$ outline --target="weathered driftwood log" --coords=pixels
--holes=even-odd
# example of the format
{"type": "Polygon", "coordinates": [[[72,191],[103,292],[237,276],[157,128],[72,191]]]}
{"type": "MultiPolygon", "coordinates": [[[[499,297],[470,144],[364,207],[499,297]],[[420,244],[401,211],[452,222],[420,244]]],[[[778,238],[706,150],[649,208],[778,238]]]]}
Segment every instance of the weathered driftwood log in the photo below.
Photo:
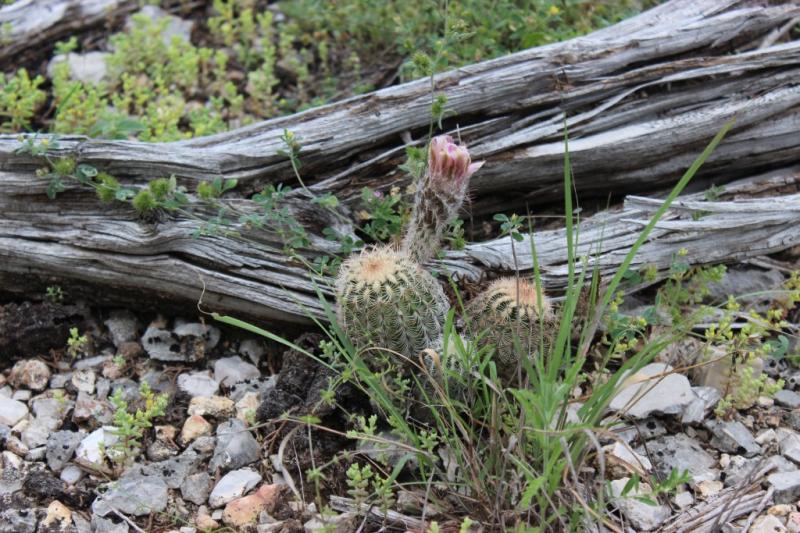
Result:
{"type": "MultiPolygon", "coordinates": [[[[489,160],[474,181],[472,213],[479,214],[560,200],[565,117],[570,131],[570,148],[577,189],[582,198],[660,189],[676,180],[724,122],[735,113],[738,125],[705,165],[701,177],[719,183],[794,164],[800,157],[800,42],[758,46],[800,12],[797,3],[768,6],[736,0],[673,0],[647,13],[579,39],[534,49],[438,75],[437,87],[449,97],[449,125],[458,125],[476,158],[489,160]]],[[[122,303],[131,299],[159,305],[195,303],[203,280],[207,284],[206,303],[214,309],[260,319],[302,323],[322,311],[306,267],[283,255],[274,234],[248,233],[248,241],[215,236],[192,238],[198,222],[181,216],[143,223],[128,206],[100,207],[91,192],[73,187],[52,202],[45,197],[46,180],[35,176],[42,159],[15,152],[21,145],[15,136],[0,136],[0,288],[22,292],[47,283],[60,283],[99,302],[122,303]]],[[[140,186],[148,179],[175,173],[184,184],[219,176],[239,178],[242,194],[259,190],[265,183],[291,180],[290,169],[278,138],[286,127],[303,140],[303,172],[315,193],[335,192],[352,208],[362,185],[384,188],[407,182],[395,168],[402,158],[405,133],[422,139],[428,128],[429,84],[424,79],[224,134],[177,143],[156,144],[63,137],[56,152],[115,174],[125,185],[140,186]]],[[[698,220],[672,218],[641,251],[641,262],[667,268],[677,247],[687,247],[692,262],[724,261],[783,249],[798,243],[797,211],[790,201],[776,214],[777,202],[703,205],[709,214],[698,220]]],[[[614,272],[652,208],[646,200],[632,199],[623,212],[601,214],[585,222],[581,242],[602,252],[594,259],[604,275],[614,272]]],[[[470,277],[513,269],[509,239],[499,239],[448,254],[441,266],[470,277]]],[[[535,240],[548,287],[563,287],[565,252],[563,231],[541,232],[535,240]]],[[[292,202],[294,213],[314,231],[333,224],[298,191],[292,202]]],[[[776,172],[763,187],[775,191],[795,186],[797,171],[787,168],[776,172]]],[[[331,249],[332,245],[317,237],[307,255],[309,260],[331,249]]],[[[526,245],[518,247],[518,265],[525,271],[532,264],[526,245]]],[[[253,202],[243,198],[228,203],[242,212],[254,209],[253,202]]]]}
{"type": "MultiPolygon", "coordinates": [[[[800,148],[797,132],[800,121],[800,43],[791,42],[759,47],[775,38],[770,34],[800,14],[800,6],[795,1],[766,7],[752,0],[672,0],[639,16],[581,38],[536,48],[437,75],[436,88],[448,97],[447,127],[462,134],[476,158],[487,158],[490,164],[474,179],[472,212],[476,215],[550,202],[560,197],[564,120],[568,123],[577,188],[583,199],[646,191],[675,182],[685,167],[730,116],[738,116],[737,127],[701,173],[719,183],[799,160],[800,148]]],[[[175,143],[153,144],[68,137],[61,139],[62,152],[132,181],[173,174],[187,181],[219,176],[239,178],[242,193],[258,192],[267,182],[295,181],[279,138],[286,127],[301,139],[304,177],[316,193],[333,192],[353,205],[364,185],[385,189],[408,182],[396,166],[404,159],[404,136],[420,142],[429,131],[430,81],[420,80],[222,134],[175,143]]],[[[0,137],[0,168],[31,173],[35,165],[29,157],[12,155],[17,144],[13,136],[0,137]]]]}
{"type": "Polygon", "coordinates": [[[6,28],[0,31],[0,69],[5,70],[19,65],[26,59],[25,55],[38,56],[45,50],[50,49],[57,40],[66,38],[78,31],[119,19],[127,13],[135,9],[140,4],[135,0],[22,0],[0,7],[0,28],[6,28]]]}
{"type": "MultiPolygon", "coordinates": [[[[197,223],[190,220],[166,220],[155,225],[143,223],[130,211],[99,209],[95,203],[63,200],[52,202],[35,200],[44,194],[10,194],[7,180],[0,180],[0,273],[0,285],[6,292],[32,293],[50,283],[62,284],[70,294],[107,304],[128,303],[166,308],[180,306],[191,309],[206,284],[205,303],[212,309],[261,320],[303,323],[324,312],[316,290],[328,291],[326,279],[312,280],[305,267],[285,256],[270,240],[243,240],[215,235],[199,238],[191,237],[197,223]]],[[[728,185],[726,196],[742,198],[707,203],[700,192],[680,199],[643,246],[633,266],[655,265],[661,276],[668,272],[678,248],[687,248],[686,262],[694,265],[737,260],[775,252],[800,244],[800,193],[800,169],[788,169],[728,185]]],[[[646,198],[630,197],[622,209],[599,214],[581,222],[578,254],[587,256],[590,269],[596,265],[603,277],[614,274],[658,202],[646,198]]],[[[472,279],[515,270],[509,237],[468,245],[464,251],[451,251],[433,267],[472,279]]],[[[547,288],[557,290],[565,285],[567,267],[564,229],[535,233],[535,247],[547,288]]],[[[534,266],[528,241],[516,244],[517,267],[528,276],[534,266]]]]}

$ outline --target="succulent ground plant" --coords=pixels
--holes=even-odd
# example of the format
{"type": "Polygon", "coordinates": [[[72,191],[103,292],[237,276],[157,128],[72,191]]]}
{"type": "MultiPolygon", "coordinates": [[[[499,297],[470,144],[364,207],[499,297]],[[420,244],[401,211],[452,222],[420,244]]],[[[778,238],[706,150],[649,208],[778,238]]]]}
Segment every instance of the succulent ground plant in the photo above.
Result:
{"type": "Polygon", "coordinates": [[[549,301],[535,282],[523,279],[509,278],[502,278],[491,283],[488,288],[473,299],[466,307],[466,321],[473,340],[481,347],[491,344],[494,348],[494,358],[500,377],[506,380],[512,378],[522,355],[528,356],[539,351],[542,339],[547,346],[554,319],[554,315],[549,301]]]}
{"type": "Polygon", "coordinates": [[[336,284],[339,323],[357,349],[370,348],[387,349],[409,358],[416,358],[420,351],[429,348],[438,349],[444,322],[450,305],[439,282],[419,265],[432,256],[438,246],[447,223],[454,218],[462,204],[470,177],[483,163],[472,163],[465,147],[456,145],[450,135],[436,137],[430,142],[427,172],[418,184],[412,216],[400,251],[385,247],[378,247],[364,252],[347,260],[341,267],[336,284]]]}
{"type": "Polygon", "coordinates": [[[370,347],[387,349],[409,357],[415,357],[421,350],[438,345],[449,303],[439,282],[406,255],[388,248],[377,248],[349,258],[341,267],[336,288],[339,307],[339,322],[356,348],[361,349],[370,347]]]}

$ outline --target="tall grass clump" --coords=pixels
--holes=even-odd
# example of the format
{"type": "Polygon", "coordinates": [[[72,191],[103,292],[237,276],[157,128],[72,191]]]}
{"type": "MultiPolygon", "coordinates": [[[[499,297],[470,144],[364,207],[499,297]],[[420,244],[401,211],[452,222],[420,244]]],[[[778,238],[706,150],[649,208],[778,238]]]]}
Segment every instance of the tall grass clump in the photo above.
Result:
{"type": "MultiPolygon", "coordinates": [[[[661,334],[645,336],[643,328],[617,319],[614,311],[622,282],[652,230],[731,127],[727,123],[689,168],[642,231],[612,279],[602,279],[590,249],[580,244],[580,225],[574,214],[573,184],[566,135],[564,169],[567,289],[558,303],[544,293],[532,229],[508,237],[529,245],[534,266],[531,276],[520,273],[494,283],[469,301],[463,301],[455,281],[450,280],[455,296],[446,307],[436,307],[437,321],[411,317],[403,305],[362,298],[365,290],[383,291],[386,284],[398,295],[412,279],[381,272],[379,281],[371,277],[357,305],[351,305],[347,291],[338,290],[338,309],[320,294],[327,313],[327,323],[317,322],[329,338],[322,346],[326,365],[339,371],[331,387],[352,383],[369,398],[373,416],[353,416],[345,434],[358,443],[399,450],[392,460],[358,457],[351,450],[327,464],[315,466],[309,480],[319,480],[323,469],[343,459],[351,463],[347,478],[350,495],[361,502],[388,508],[398,490],[411,490],[423,495],[423,520],[430,509],[444,509],[449,516],[464,517],[463,532],[473,520],[493,531],[569,531],[600,524],[618,530],[607,510],[607,490],[601,441],[611,440],[617,419],[607,409],[625,376],[644,367],[667,346],[688,335],[692,320],[676,320],[661,334]],[[379,316],[381,321],[411,321],[406,333],[429,328],[415,343],[393,341],[400,334],[379,337],[390,329],[368,321],[356,323],[341,313],[347,307],[363,316],[379,316]],[[388,357],[404,370],[391,382],[376,362],[388,357]]],[[[456,211],[439,208],[440,216],[412,220],[401,249],[393,251],[396,267],[422,269],[441,233],[437,230],[456,211]],[[412,242],[414,233],[427,236],[423,247],[412,242]]],[[[427,180],[417,198],[425,198],[440,166],[435,160],[441,143],[454,141],[437,138],[430,145],[427,180]]],[[[458,169],[476,171],[465,151],[457,156],[458,169]]],[[[457,189],[461,199],[465,184],[457,179],[443,184],[457,189]]],[[[292,344],[258,328],[247,326],[285,344],[292,344]]],[[[308,425],[320,424],[318,420],[306,418],[295,421],[308,425]]],[[[228,317],[216,317],[229,323],[242,324],[228,317]]],[[[415,298],[427,289],[413,288],[415,298]]],[[[384,248],[366,254],[388,254],[384,248]]],[[[343,276],[353,276],[352,269],[345,268],[343,276]]],[[[444,148],[453,156],[456,146],[444,148]]]]}

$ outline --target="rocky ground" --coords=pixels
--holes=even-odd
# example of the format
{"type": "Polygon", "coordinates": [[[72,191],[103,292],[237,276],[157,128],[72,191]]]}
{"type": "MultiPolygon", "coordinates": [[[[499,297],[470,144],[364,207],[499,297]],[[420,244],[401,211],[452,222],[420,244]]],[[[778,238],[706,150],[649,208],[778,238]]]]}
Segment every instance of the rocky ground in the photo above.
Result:
{"type": "MultiPolygon", "coordinates": [[[[9,303],[0,307],[0,351],[7,366],[0,375],[0,532],[61,531],[209,531],[223,526],[238,531],[317,531],[324,523],[314,504],[304,505],[299,497],[314,499],[308,487],[302,487],[296,471],[307,469],[313,458],[324,462],[348,445],[348,441],[315,432],[313,450],[308,449],[306,433],[291,435],[288,426],[271,420],[285,412],[308,413],[331,375],[306,357],[207,322],[136,315],[126,310],[92,310],[71,303],[9,303]],[[128,461],[120,459],[119,408],[111,398],[124,398],[130,412],[147,407],[141,398],[142,384],[169,398],[165,411],[143,433],[140,446],[132,445],[128,461]],[[69,350],[70,327],[77,327],[87,340],[69,350]]],[[[757,532],[800,531],[800,393],[800,373],[784,361],[769,359],[760,370],[775,380],[783,378],[787,387],[771,397],[753,397],[752,406],[722,420],[713,414],[732,372],[725,361],[685,373],[666,373],[694,348],[687,343],[667,349],[660,359],[629,378],[610,406],[610,412],[628,412],[615,437],[604,440],[605,471],[618,517],[632,531],[703,531],[717,519],[757,532]],[[633,471],[665,480],[673,469],[688,470],[689,478],[667,502],[652,505],[640,500],[648,485],[619,498],[633,471]]],[[[754,292],[771,286],[779,278],[754,269],[744,278],[731,278],[754,292]]],[[[324,520],[338,531],[353,531],[362,522],[350,511],[324,520]]],[[[341,389],[336,397],[340,405],[369,406],[351,390],[341,389]]],[[[398,496],[398,509],[410,517],[419,513],[411,493],[398,496]]],[[[315,410],[327,426],[346,427],[340,412],[315,410]]],[[[296,342],[312,349],[321,338],[307,333],[296,342]]],[[[345,493],[333,482],[325,485],[325,493],[345,493]]]]}

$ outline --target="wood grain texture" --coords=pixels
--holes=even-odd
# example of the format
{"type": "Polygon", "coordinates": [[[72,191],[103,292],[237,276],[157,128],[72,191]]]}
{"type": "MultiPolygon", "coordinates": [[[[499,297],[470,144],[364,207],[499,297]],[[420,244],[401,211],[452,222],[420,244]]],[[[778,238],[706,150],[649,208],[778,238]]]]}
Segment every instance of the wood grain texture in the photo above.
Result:
{"type": "MultiPolygon", "coordinates": [[[[677,248],[687,247],[691,263],[730,261],[784,249],[797,244],[796,165],[800,157],[800,42],[760,45],[772,31],[800,14],[800,5],[792,1],[763,7],[759,2],[730,0],[671,0],[658,8],[588,36],[525,51],[437,75],[437,88],[447,95],[451,113],[446,123],[466,139],[475,158],[488,160],[473,182],[471,212],[475,216],[562,201],[563,127],[566,119],[576,186],[581,199],[658,191],[674,183],[728,118],[737,116],[735,129],[711,157],[697,178],[718,184],[771,172],[735,185],[779,196],[784,200],[703,203],[706,215],[697,220],[684,216],[697,205],[679,204],[642,248],[637,264],[653,264],[665,273],[677,248]]],[[[212,236],[194,239],[197,221],[179,215],[143,222],[125,205],[101,207],[89,191],[72,186],[54,202],[45,197],[46,181],[34,174],[43,161],[15,152],[21,144],[15,135],[0,136],[0,287],[23,293],[39,283],[61,283],[100,303],[145,302],[193,308],[205,281],[209,308],[261,320],[303,324],[323,312],[306,266],[285,257],[274,232],[246,232],[246,240],[212,236]]],[[[420,80],[214,136],[163,144],[62,137],[56,152],[113,173],[127,186],[140,186],[151,178],[174,174],[191,189],[200,180],[221,176],[240,179],[239,197],[225,203],[242,213],[256,208],[247,196],[267,184],[293,181],[279,138],[286,127],[301,138],[304,177],[314,193],[333,192],[341,197],[345,214],[356,208],[360,189],[366,185],[382,189],[408,182],[395,168],[402,160],[405,133],[422,140],[428,128],[429,82],[420,80]]],[[[598,252],[590,260],[607,276],[614,272],[654,207],[645,199],[631,197],[621,211],[604,212],[582,222],[581,253],[598,252]]],[[[471,244],[434,265],[474,279],[514,270],[509,238],[471,244]]],[[[542,231],[534,237],[548,288],[563,288],[566,276],[564,231],[542,231]]],[[[315,234],[332,223],[298,188],[287,205],[315,234]]],[[[334,248],[318,235],[304,254],[308,261],[334,248]]],[[[532,257],[520,246],[517,263],[525,273],[532,267],[532,257]]],[[[316,280],[324,292],[328,280],[316,280]]]]}

